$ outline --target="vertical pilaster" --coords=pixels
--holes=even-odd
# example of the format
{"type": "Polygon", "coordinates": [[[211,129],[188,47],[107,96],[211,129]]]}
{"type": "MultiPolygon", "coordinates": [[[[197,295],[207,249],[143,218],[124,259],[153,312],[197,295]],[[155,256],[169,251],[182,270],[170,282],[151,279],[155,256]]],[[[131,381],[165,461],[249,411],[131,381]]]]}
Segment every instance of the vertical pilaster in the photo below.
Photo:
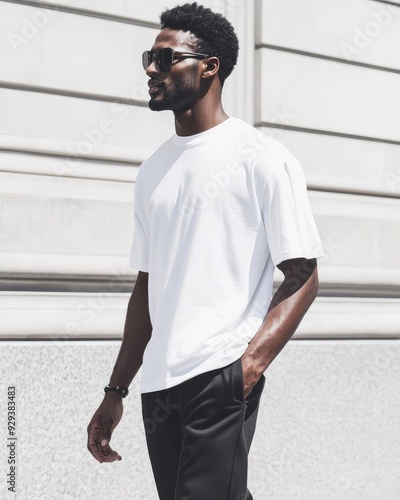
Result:
{"type": "Polygon", "coordinates": [[[214,10],[218,10],[224,14],[230,21],[233,25],[238,36],[240,46],[238,63],[230,77],[226,80],[223,96],[223,101],[226,112],[230,115],[235,116],[244,120],[251,124],[254,124],[254,66],[255,44],[255,4],[254,0],[215,0],[213,6],[214,10]]]}

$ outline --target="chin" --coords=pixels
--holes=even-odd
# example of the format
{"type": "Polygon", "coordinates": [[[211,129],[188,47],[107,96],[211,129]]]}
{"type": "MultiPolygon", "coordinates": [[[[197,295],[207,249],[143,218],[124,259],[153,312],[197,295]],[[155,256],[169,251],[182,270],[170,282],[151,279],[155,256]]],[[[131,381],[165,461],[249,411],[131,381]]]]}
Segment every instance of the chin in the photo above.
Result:
{"type": "Polygon", "coordinates": [[[155,111],[162,111],[170,109],[167,104],[168,103],[163,102],[162,100],[158,101],[154,99],[150,99],[149,103],[148,101],[148,106],[150,110],[155,111]]]}
{"type": "Polygon", "coordinates": [[[154,98],[150,98],[148,105],[149,109],[153,111],[163,111],[168,110],[181,113],[185,112],[193,107],[196,103],[196,98],[193,97],[189,100],[188,96],[172,95],[166,95],[162,96],[158,96],[154,98]]]}

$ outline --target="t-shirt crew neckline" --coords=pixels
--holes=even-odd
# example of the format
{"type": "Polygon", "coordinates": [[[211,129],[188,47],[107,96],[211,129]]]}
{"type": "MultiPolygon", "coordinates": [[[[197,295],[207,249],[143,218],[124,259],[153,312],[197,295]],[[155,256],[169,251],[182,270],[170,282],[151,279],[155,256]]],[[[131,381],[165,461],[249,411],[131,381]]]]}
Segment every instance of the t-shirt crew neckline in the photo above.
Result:
{"type": "Polygon", "coordinates": [[[219,124],[207,130],[200,133],[187,136],[179,136],[176,134],[172,136],[173,143],[177,146],[186,146],[200,143],[207,140],[216,133],[218,133],[222,130],[224,130],[227,125],[233,121],[234,121],[234,117],[230,117],[225,120],[219,124]]]}

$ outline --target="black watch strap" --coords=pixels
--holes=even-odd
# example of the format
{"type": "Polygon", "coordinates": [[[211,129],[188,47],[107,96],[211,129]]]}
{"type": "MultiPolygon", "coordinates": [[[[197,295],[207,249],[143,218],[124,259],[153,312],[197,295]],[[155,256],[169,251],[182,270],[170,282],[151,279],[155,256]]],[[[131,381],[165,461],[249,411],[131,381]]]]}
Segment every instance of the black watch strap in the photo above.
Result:
{"type": "Polygon", "coordinates": [[[104,392],[106,393],[110,391],[113,391],[118,392],[124,399],[129,393],[129,392],[128,388],[124,387],[116,386],[112,387],[108,385],[104,388],[104,392]]]}

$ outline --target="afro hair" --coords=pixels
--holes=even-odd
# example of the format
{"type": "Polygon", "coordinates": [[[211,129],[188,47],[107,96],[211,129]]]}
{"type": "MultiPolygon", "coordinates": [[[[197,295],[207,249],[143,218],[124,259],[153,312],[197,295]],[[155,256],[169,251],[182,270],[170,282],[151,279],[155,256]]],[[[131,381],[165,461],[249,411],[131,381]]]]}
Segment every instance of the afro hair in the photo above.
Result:
{"type": "Polygon", "coordinates": [[[161,29],[168,28],[174,30],[190,31],[197,39],[197,44],[196,51],[216,57],[220,60],[219,78],[223,86],[225,79],[229,76],[237,62],[239,47],[238,39],[233,27],[229,21],[224,16],[194,2],[176,6],[163,12],[160,17],[161,25],[161,29]]]}

